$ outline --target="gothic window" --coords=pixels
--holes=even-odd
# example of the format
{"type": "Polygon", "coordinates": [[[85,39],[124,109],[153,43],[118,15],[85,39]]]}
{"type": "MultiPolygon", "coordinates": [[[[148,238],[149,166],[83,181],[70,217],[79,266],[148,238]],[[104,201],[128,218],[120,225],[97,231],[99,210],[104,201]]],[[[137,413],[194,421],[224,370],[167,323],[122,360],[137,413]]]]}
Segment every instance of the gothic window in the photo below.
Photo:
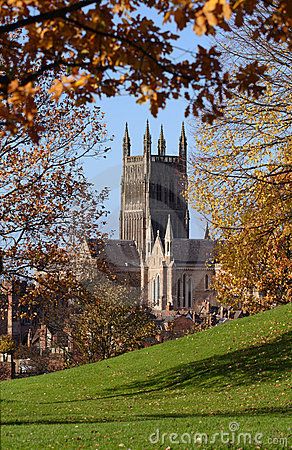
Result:
{"type": "Polygon", "coordinates": [[[188,284],[188,308],[191,308],[192,306],[192,284],[191,279],[189,279],[188,284]]]}
{"type": "Polygon", "coordinates": [[[160,278],[158,274],[157,277],[157,281],[156,279],[157,287],[157,304],[159,304],[160,292],[160,278]]]}
{"type": "Polygon", "coordinates": [[[153,301],[154,305],[158,305],[159,304],[160,292],[160,278],[158,274],[155,279],[154,277],[153,284],[153,301]]]}
{"type": "Polygon", "coordinates": [[[152,253],[151,252],[151,244],[152,243],[148,242],[148,254],[152,253]]]}
{"type": "Polygon", "coordinates": [[[207,274],[205,276],[205,290],[208,290],[209,288],[209,278],[207,274]]]}
{"type": "Polygon", "coordinates": [[[186,276],[184,273],[182,282],[183,284],[183,307],[186,307],[186,276]]]}
{"type": "Polygon", "coordinates": [[[171,253],[170,252],[170,242],[167,242],[167,254],[171,253]]]}
{"type": "Polygon", "coordinates": [[[153,303],[155,306],[156,296],[156,281],[154,278],[152,281],[152,295],[153,303]]]}
{"type": "Polygon", "coordinates": [[[180,308],[180,297],[181,285],[181,281],[182,280],[178,279],[177,286],[177,307],[180,308]]]}
{"type": "Polygon", "coordinates": [[[161,201],[162,197],[162,188],[160,184],[157,184],[156,187],[156,197],[158,201],[161,201]]]}
{"type": "Polygon", "coordinates": [[[172,184],[170,184],[169,189],[169,203],[172,204],[174,203],[174,188],[172,184]]]}

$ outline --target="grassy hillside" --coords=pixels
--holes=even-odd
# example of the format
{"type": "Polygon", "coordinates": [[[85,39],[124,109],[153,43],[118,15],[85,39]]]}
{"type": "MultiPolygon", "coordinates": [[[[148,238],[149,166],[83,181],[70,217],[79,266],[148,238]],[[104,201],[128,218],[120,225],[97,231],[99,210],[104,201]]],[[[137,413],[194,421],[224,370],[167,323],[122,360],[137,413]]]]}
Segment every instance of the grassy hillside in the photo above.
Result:
{"type": "Polygon", "coordinates": [[[288,434],[289,372],[289,356],[291,332],[291,304],[255,316],[224,324],[201,333],[98,363],[56,373],[2,383],[1,449],[62,449],[87,449],[91,448],[106,449],[126,448],[131,450],[178,448],[285,448],[288,434]],[[241,445],[245,438],[247,444],[241,445]],[[244,436],[239,433],[249,433],[244,436]]]}

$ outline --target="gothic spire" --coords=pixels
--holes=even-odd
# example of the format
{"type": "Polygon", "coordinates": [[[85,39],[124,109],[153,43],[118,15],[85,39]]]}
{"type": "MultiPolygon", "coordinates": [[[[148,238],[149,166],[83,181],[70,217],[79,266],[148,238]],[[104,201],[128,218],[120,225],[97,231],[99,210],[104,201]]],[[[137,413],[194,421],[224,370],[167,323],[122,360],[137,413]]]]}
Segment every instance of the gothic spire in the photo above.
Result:
{"type": "Polygon", "coordinates": [[[166,151],[166,142],[164,137],[163,126],[162,124],[161,126],[161,130],[160,135],[158,141],[158,155],[164,156],[166,151]]]}
{"type": "Polygon", "coordinates": [[[171,221],[171,217],[169,213],[168,218],[167,225],[165,233],[165,252],[167,256],[170,256],[172,252],[172,251],[173,231],[171,221]]]}
{"type": "Polygon", "coordinates": [[[165,235],[165,240],[167,240],[171,241],[173,238],[173,231],[171,221],[171,217],[169,213],[168,218],[167,225],[165,235]]]}
{"type": "Polygon", "coordinates": [[[154,241],[154,234],[153,230],[151,217],[149,216],[148,222],[146,230],[146,241],[153,243],[154,241]]]}
{"type": "Polygon", "coordinates": [[[151,138],[149,125],[149,121],[147,120],[146,124],[146,128],[144,136],[144,154],[147,154],[149,157],[151,154],[151,138]]]}
{"type": "Polygon", "coordinates": [[[130,156],[130,150],[131,146],[129,134],[128,129],[128,125],[126,121],[125,130],[123,141],[123,157],[130,156]]]}
{"type": "Polygon", "coordinates": [[[180,134],[179,147],[179,155],[183,166],[186,171],[187,148],[187,141],[185,131],[184,122],[182,122],[181,135],[180,134]]]}
{"type": "Polygon", "coordinates": [[[210,240],[210,235],[208,221],[206,227],[205,232],[204,239],[210,240]]]}

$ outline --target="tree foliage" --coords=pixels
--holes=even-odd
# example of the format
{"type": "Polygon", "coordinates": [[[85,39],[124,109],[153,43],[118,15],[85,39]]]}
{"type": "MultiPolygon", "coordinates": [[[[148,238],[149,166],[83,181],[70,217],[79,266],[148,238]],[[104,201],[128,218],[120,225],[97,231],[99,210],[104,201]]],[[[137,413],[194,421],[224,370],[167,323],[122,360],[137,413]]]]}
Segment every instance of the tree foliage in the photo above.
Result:
{"type": "Polygon", "coordinates": [[[193,159],[193,177],[191,181],[191,196],[195,205],[211,222],[214,234],[222,242],[218,249],[218,257],[221,267],[215,282],[215,287],[218,293],[218,299],[224,303],[241,304],[251,310],[257,310],[291,300],[292,252],[292,197],[291,193],[292,175],[291,94],[292,90],[291,53],[284,43],[275,45],[259,38],[254,39],[251,30],[246,27],[241,33],[233,34],[232,44],[226,45],[226,41],[221,42],[222,48],[226,50],[227,64],[233,60],[236,64],[258,54],[259,60],[267,65],[268,71],[263,80],[266,86],[266,93],[256,100],[242,94],[234,93],[224,110],[224,116],[216,121],[212,127],[201,127],[198,133],[202,133],[197,140],[198,150],[193,159]]]}
{"type": "Polygon", "coordinates": [[[194,2],[186,0],[146,0],[87,0],[77,1],[61,0],[54,2],[47,0],[0,0],[1,12],[0,41],[1,51],[0,72],[0,87],[1,91],[0,116],[5,127],[15,133],[20,124],[27,126],[32,137],[37,138],[37,129],[33,122],[39,107],[34,97],[44,88],[39,82],[51,74],[55,74],[55,80],[49,89],[56,100],[65,92],[76,97],[78,104],[93,100],[93,94],[114,96],[123,91],[136,97],[138,102],[150,101],[152,115],[156,115],[159,108],[163,108],[169,98],[177,98],[183,94],[192,104],[192,111],[196,116],[206,103],[210,103],[210,111],[204,118],[210,120],[220,113],[218,106],[227,91],[232,87],[258,95],[263,91],[264,87],[261,83],[261,76],[267,68],[255,59],[237,68],[235,76],[231,78],[228,70],[224,71],[220,62],[220,54],[215,45],[208,49],[198,45],[197,51],[189,51],[187,58],[177,58],[177,43],[183,30],[188,28],[198,35],[213,35],[219,28],[226,31],[230,29],[228,21],[233,16],[233,26],[239,28],[248,23],[254,27],[254,35],[278,42],[286,41],[291,49],[290,30],[292,19],[291,1],[287,0],[278,0],[273,8],[271,0],[198,0],[194,2]],[[170,31],[172,23],[178,29],[176,34],[170,31]],[[264,8],[265,14],[259,12],[258,7],[264,8]]]}
{"type": "Polygon", "coordinates": [[[15,349],[15,343],[11,336],[9,335],[1,335],[0,338],[0,353],[12,353],[15,349]]]}
{"type": "Polygon", "coordinates": [[[67,361],[69,365],[91,362],[112,357],[122,353],[143,347],[147,342],[151,343],[158,331],[150,310],[140,303],[140,290],[134,289],[127,285],[121,285],[116,282],[113,274],[102,272],[102,264],[96,261],[95,268],[89,268],[90,273],[88,278],[87,266],[83,267],[83,277],[76,277],[76,273],[69,266],[66,272],[60,273],[40,274],[38,285],[30,289],[23,298],[23,303],[27,304],[31,312],[39,308],[41,320],[57,338],[56,345],[64,349],[67,356],[67,361]]]}
{"type": "Polygon", "coordinates": [[[81,303],[79,312],[73,316],[69,322],[75,353],[81,357],[82,362],[92,362],[101,359],[106,359],[131,350],[142,348],[149,339],[154,338],[157,333],[157,328],[149,309],[139,304],[139,298],[135,298],[129,287],[119,285],[104,280],[87,299],[81,303]]]}
{"type": "Polygon", "coordinates": [[[37,101],[39,112],[36,125],[42,130],[38,144],[33,144],[25,127],[21,129],[14,136],[2,132],[0,144],[0,242],[3,265],[2,270],[2,278],[7,280],[17,277],[29,279],[37,272],[59,270],[59,264],[68,260],[68,249],[78,244],[85,234],[99,235],[98,222],[104,214],[103,201],[107,195],[107,189],[97,194],[84,176],[82,164],[86,156],[97,157],[103,155],[107,151],[106,142],[106,131],[100,108],[90,109],[82,105],[77,106],[69,99],[65,99],[57,105],[46,95],[39,94],[37,101]]]}

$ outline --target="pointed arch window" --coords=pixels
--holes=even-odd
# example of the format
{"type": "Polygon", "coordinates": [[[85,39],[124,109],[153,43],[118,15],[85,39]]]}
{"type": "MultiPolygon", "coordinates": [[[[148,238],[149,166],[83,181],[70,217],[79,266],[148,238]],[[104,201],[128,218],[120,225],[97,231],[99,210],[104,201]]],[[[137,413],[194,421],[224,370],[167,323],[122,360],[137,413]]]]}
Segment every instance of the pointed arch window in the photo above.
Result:
{"type": "Polygon", "coordinates": [[[205,290],[209,290],[209,277],[207,273],[205,276],[205,290]]]}
{"type": "Polygon", "coordinates": [[[190,278],[188,281],[188,308],[192,308],[192,282],[190,278]]]}
{"type": "Polygon", "coordinates": [[[155,275],[157,276],[153,279],[152,292],[152,297],[154,306],[158,305],[159,304],[160,292],[160,279],[159,275],[155,275]]]}
{"type": "Polygon", "coordinates": [[[186,307],[186,276],[184,273],[182,282],[183,284],[182,288],[183,292],[183,296],[182,294],[183,300],[183,305],[181,306],[186,307]]]}
{"type": "Polygon", "coordinates": [[[169,186],[169,203],[172,204],[173,204],[174,200],[174,185],[171,183],[169,186]]]}
{"type": "Polygon", "coordinates": [[[156,187],[157,191],[156,189],[157,200],[160,201],[161,201],[162,197],[162,186],[159,184],[158,183],[156,187]]]}
{"type": "Polygon", "coordinates": [[[181,296],[180,298],[181,290],[181,281],[182,280],[178,279],[177,286],[177,307],[180,308],[181,304],[181,296]]]}
{"type": "Polygon", "coordinates": [[[159,304],[160,292],[160,279],[159,275],[157,275],[156,282],[156,301],[157,305],[159,304]]]}

